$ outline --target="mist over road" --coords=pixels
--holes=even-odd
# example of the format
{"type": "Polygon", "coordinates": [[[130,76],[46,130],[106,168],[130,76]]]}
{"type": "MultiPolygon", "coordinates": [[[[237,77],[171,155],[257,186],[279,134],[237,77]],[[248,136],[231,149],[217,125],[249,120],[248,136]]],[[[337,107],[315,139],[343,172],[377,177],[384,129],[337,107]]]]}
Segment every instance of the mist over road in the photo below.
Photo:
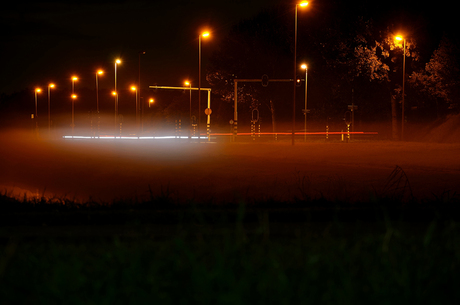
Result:
{"type": "Polygon", "coordinates": [[[26,191],[28,195],[75,199],[83,202],[90,198],[96,201],[110,202],[116,199],[144,199],[150,196],[149,188],[155,196],[168,190],[172,198],[184,202],[190,200],[219,202],[234,202],[239,200],[266,199],[286,200],[309,197],[313,198],[322,196],[334,200],[368,200],[373,192],[382,193],[388,177],[397,165],[405,172],[415,197],[432,199],[446,191],[460,192],[460,144],[444,144],[382,141],[346,143],[297,142],[293,147],[290,142],[270,143],[192,143],[174,140],[35,140],[30,132],[8,130],[0,133],[0,191],[22,198],[26,191]]]}

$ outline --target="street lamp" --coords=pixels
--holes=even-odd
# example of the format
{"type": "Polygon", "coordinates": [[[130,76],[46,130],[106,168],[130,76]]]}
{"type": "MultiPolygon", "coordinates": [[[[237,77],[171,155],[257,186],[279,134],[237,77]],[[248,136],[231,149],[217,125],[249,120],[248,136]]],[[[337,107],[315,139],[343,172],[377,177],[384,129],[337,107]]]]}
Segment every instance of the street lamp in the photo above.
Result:
{"type": "Polygon", "coordinates": [[[192,116],[192,112],[191,108],[192,110],[191,101],[191,83],[190,81],[186,81],[183,83],[187,86],[189,86],[190,90],[189,89],[190,101],[190,119],[192,116]]]}
{"type": "Polygon", "coordinates": [[[72,130],[72,136],[74,133],[74,129],[75,125],[74,120],[74,100],[76,99],[75,90],[75,81],[76,81],[79,79],[75,76],[74,75],[71,79],[72,87],[71,100],[72,98],[72,122],[71,126],[72,130]]]}
{"type": "Polygon", "coordinates": [[[51,83],[48,86],[48,117],[49,137],[50,135],[50,128],[51,124],[50,113],[50,89],[55,87],[55,85],[51,83]]]}
{"type": "Polygon", "coordinates": [[[295,111],[296,91],[296,83],[297,73],[296,75],[297,67],[297,63],[296,58],[297,54],[297,14],[298,6],[302,7],[306,7],[309,3],[307,1],[303,1],[300,3],[296,4],[295,9],[295,23],[294,44],[294,65],[293,86],[293,113],[292,134],[292,145],[296,144],[295,143],[295,111]]]}
{"type": "Polygon", "coordinates": [[[38,129],[38,120],[37,122],[38,115],[37,98],[37,94],[41,92],[41,89],[40,88],[36,88],[34,91],[35,99],[35,124],[36,122],[35,127],[37,133],[38,129]]]}
{"type": "Polygon", "coordinates": [[[99,81],[98,79],[100,75],[102,75],[104,72],[102,70],[98,70],[95,75],[96,77],[95,76],[96,82],[96,94],[97,110],[98,115],[99,113],[99,92],[98,94],[99,88],[99,84],[98,86],[99,81]]]}
{"type": "Polygon", "coordinates": [[[138,107],[138,88],[137,88],[134,86],[132,86],[131,89],[133,91],[135,91],[136,97],[136,123],[137,129],[139,129],[139,125],[138,114],[139,114],[138,107]]]}
{"type": "Polygon", "coordinates": [[[201,73],[201,43],[202,37],[205,38],[209,37],[210,35],[210,33],[206,31],[206,32],[201,33],[199,36],[199,69],[198,88],[198,100],[199,108],[198,127],[198,138],[200,138],[201,132],[200,134],[201,118],[201,73]]]}
{"type": "Polygon", "coordinates": [[[71,79],[72,89],[72,94],[74,94],[75,82],[76,81],[79,79],[75,76],[74,75],[71,79]]]}
{"type": "Polygon", "coordinates": [[[74,134],[74,129],[75,125],[74,118],[74,104],[75,100],[77,97],[76,93],[71,95],[72,103],[72,125],[71,123],[72,131],[72,137],[74,134]]]}
{"type": "Polygon", "coordinates": [[[405,97],[405,67],[406,47],[406,40],[404,37],[400,36],[396,36],[395,39],[399,41],[403,41],[403,70],[402,89],[402,112],[401,131],[401,139],[403,142],[404,138],[404,127],[405,115],[404,113],[405,109],[405,105],[404,101],[405,97]]]}
{"type": "Polygon", "coordinates": [[[304,117],[304,132],[305,130],[304,140],[306,143],[306,139],[307,121],[307,112],[308,114],[307,105],[307,81],[308,71],[308,67],[306,64],[302,64],[300,68],[305,69],[305,100],[304,117]]]}
{"type": "Polygon", "coordinates": [[[116,59],[115,64],[115,79],[114,90],[115,94],[111,93],[115,96],[115,128],[117,123],[118,109],[118,102],[117,85],[117,65],[121,63],[121,61],[120,59],[116,59]]]}
{"type": "Polygon", "coordinates": [[[155,99],[151,98],[149,100],[149,109],[153,103],[154,105],[154,100],[155,99]]]}

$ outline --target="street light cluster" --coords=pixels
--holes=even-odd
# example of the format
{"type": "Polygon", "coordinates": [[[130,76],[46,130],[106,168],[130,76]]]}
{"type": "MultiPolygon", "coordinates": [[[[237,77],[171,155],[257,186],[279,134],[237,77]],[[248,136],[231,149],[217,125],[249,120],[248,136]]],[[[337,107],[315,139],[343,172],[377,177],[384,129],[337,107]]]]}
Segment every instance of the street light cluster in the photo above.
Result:
{"type": "MultiPolygon", "coordinates": [[[[198,37],[198,43],[199,55],[198,62],[198,120],[198,131],[200,134],[201,110],[201,43],[202,39],[210,36],[210,32],[206,31],[202,31],[198,37]]],[[[309,2],[305,1],[295,4],[295,21],[294,44],[294,80],[297,80],[297,75],[297,15],[298,7],[304,8],[308,6],[309,2]]],[[[116,127],[118,120],[118,98],[117,69],[119,64],[121,64],[121,59],[116,59],[114,63],[115,76],[114,83],[114,90],[111,92],[115,99],[115,107],[114,111],[115,115],[114,121],[116,127]]],[[[402,94],[402,115],[401,138],[403,140],[404,132],[404,93],[405,61],[405,48],[406,40],[401,36],[396,36],[395,39],[404,42],[402,94]]],[[[305,109],[303,109],[304,116],[304,128],[306,133],[307,125],[307,115],[308,111],[307,104],[307,81],[308,71],[307,64],[302,64],[301,68],[305,70],[305,109]]],[[[295,119],[296,111],[295,107],[297,82],[294,81],[293,92],[293,107],[292,130],[292,145],[294,145],[295,131],[295,119]]],[[[131,90],[136,93],[136,124],[139,129],[140,102],[139,99],[140,83],[138,87],[132,85],[131,90]]],[[[72,104],[72,132],[75,125],[74,122],[74,102],[77,97],[75,93],[75,82],[79,79],[75,76],[71,77],[72,85],[72,92],[71,96],[72,104]]],[[[99,115],[99,77],[105,73],[101,70],[99,70],[95,73],[96,79],[96,88],[97,112],[99,115]]],[[[50,89],[55,87],[54,83],[48,86],[48,111],[49,127],[50,125],[50,89]]],[[[190,117],[192,117],[191,89],[192,87],[191,82],[187,80],[183,83],[190,88],[190,117]]],[[[38,117],[37,108],[37,94],[42,91],[38,88],[35,91],[35,117],[38,117]]],[[[154,100],[151,98],[148,102],[149,107],[153,104],[154,100]]],[[[140,65],[140,54],[145,54],[145,52],[139,52],[139,67],[140,65]]],[[[140,74],[139,76],[139,83],[140,81],[140,74]]]]}
{"type": "MultiPolygon", "coordinates": [[[[121,64],[121,59],[116,59],[114,63],[115,76],[114,79],[114,89],[111,93],[115,99],[115,116],[114,120],[116,126],[118,122],[118,96],[117,69],[119,64],[121,64]]],[[[74,114],[74,103],[77,98],[75,91],[75,83],[79,78],[76,76],[71,76],[71,82],[72,88],[70,97],[72,102],[72,121],[71,125],[73,134],[75,125],[74,114]]],[[[138,87],[132,85],[130,89],[136,93],[136,120],[137,128],[139,128],[140,118],[140,114],[141,108],[139,99],[140,83],[138,87]]],[[[210,36],[210,32],[204,31],[199,36],[199,91],[199,106],[200,104],[201,76],[201,39],[206,38],[210,36]]],[[[105,71],[99,70],[95,72],[96,84],[96,94],[97,112],[99,115],[99,77],[103,75],[105,71]]],[[[38,128],[38,124],[36,119],[38,115],[37,104],[37,94],[41,92],[41,88],[37,88],[34,90],[35,96],[35,115],[36,127],[38,128]]],[[[51,125],[50,121],[50,88],[54,88],[55,84],[49,84],[48,89],[48,107],[49,129],[51,125]]],[[[154,103],[154,99],[150,98],[148,102],[149,108],[154,103]]],[[[185,84],[191,88],[191,82],[186,80],[185,84]]],[[[191,115],[191,89],[190,91],[190,117],[191,115]]],[[[145,52],[141,52],[138,54],[145,54],[145,52]]],[[[140,57],[139,59],[139,67],[140,65],[140,57]]],[[[143,114],[143,106],[142,108],[142,116],[143,114]]],[[[140,81],[140,74],[139,76],[139,83],[140,81]]]]}

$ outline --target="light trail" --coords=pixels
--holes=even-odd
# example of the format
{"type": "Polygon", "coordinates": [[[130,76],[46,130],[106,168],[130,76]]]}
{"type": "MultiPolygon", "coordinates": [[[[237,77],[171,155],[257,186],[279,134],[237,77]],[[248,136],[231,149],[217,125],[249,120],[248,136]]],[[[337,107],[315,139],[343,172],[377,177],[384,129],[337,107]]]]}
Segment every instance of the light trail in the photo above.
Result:
{"type": "MultiPolygon", "coordinates": [[[[208,139],[208,136],[195,136],[191,137],[185,136],[63,136],[63,139],[84,139],[99,140],[97,139],[106,140],[157,140],[178,139],[182,140],[193,139],[208,139]]],[[[353,132],[296,132],[296,135],[300,136],[303,135],[377,135],[379,132],[372,132],[357,131],[353,132]]],[[[237,136],[257,136],[288,135],[292,135],[292,132],[279,132],[275,133],[271,132],[266,132],[256,133],[247,132],[243,133],[238,133],[237,136]]],[[[218,136],[233,136],[233,133],[211,133],[210,135],[215,137],[218,136]]]]}

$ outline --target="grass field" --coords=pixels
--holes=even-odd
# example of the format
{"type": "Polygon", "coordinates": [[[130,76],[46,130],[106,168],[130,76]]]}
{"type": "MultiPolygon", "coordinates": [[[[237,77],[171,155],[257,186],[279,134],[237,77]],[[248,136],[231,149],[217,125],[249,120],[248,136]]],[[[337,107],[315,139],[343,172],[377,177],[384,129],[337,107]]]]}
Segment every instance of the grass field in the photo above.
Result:
{"type": "Polygon", "coordinates": [[[388,205],[389,201],[379,199],[366,208],[337,202],[317,201],[290,203],[264,202],[222,206],[199,205],[180,206],[161,198],[135,203],[120,202],[106,206],[65,202],[60,203],[34,200],[23,202],[2,195],[2,225],[0,229],[0,298],[3,304],[130,304],[149,303],[172,304],[290,304],[298,303],[355,304],[457,304],[460,300],[460,231],[457,203],[426,202],[423,206],[388,205]]]}

